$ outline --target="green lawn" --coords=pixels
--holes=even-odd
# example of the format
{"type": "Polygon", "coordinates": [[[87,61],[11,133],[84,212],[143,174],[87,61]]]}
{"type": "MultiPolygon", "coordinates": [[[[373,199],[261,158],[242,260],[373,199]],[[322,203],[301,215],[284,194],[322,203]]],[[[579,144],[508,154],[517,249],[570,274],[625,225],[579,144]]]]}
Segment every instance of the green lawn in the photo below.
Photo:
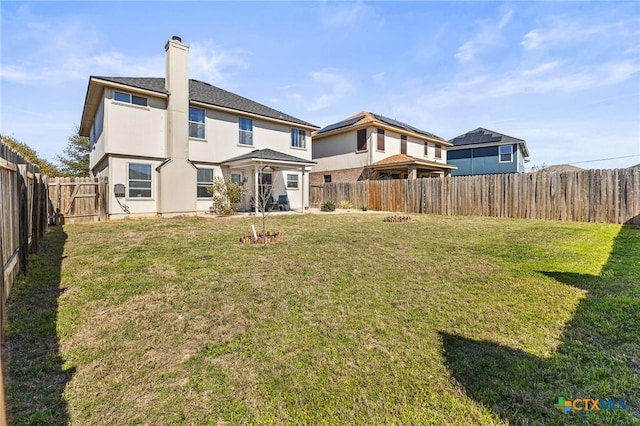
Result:
{"type": "Polygon", "coordinates": [[[268,246],[244,246],[237,241],[259,218],[208,219],[198,218],[131,220],[51,228],[39,253],[31,257],[29,278],[16,283],[10,300],[8,337],[7,388],[10,417],[15,424],[377,424],[640,424],[640,230],[615,225],[415,215],[412,223],[384,223],[382,214],[360,213],[339,215],[270,216],[270,228],[284,231],[285,241],[268,246]],[[553,407],[560,398],[625,398],[626,410],[561,413],[553,407]]]}

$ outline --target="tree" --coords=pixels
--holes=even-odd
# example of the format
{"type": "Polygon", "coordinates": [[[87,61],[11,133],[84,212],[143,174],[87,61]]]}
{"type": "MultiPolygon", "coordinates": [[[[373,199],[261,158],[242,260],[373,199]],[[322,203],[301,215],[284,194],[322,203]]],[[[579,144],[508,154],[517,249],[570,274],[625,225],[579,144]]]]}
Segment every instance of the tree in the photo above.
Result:
{"type": "Polygon", "coordinates": [[[59,168],[50,162],[44,159],[41,159],[36,151],[28,146],[26,143],[18,141],[17,139],[8,136],[0,135],[1,142],[13,149],[26,160],[39,167],[41,175],[54,176],[60,176],[62,173],[59,168]]]}
{"type": "Polygon", "coordinates": [[[87,137],[79,135],[79,128],[76,126],[74,130],[74,134],[69,137],[67,146],[62,155],[56,156],[56,160],[61,164],[61,169],[64,174],[68,176],[76,176],[78,177],[89,176],[89,165],[90,143],[87,137]]]}
{"type": "Polygon", "coordinates": [[[267,218],[273,207],[273,198],[272,169],[268,166],[261,167],[258,167],[257,198],[254,202],[256,209],[256,214],[260,211],[262,222],[262,237],[266,236],[266,226],[267,218]]]}

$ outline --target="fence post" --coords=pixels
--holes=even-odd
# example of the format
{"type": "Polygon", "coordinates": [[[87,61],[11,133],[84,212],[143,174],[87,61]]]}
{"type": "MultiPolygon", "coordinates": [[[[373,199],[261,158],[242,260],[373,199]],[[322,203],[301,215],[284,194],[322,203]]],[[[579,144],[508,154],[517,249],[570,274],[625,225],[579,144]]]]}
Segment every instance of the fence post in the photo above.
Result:
{"type": "Polygon", "coordinates": [[[19,163],[17,177],[18,182],[19,214],[19,253],[20,271],[23,275],[27,275],[28,253],[28,206],[26,181],[27,177],[27,165],[19,163]]]}

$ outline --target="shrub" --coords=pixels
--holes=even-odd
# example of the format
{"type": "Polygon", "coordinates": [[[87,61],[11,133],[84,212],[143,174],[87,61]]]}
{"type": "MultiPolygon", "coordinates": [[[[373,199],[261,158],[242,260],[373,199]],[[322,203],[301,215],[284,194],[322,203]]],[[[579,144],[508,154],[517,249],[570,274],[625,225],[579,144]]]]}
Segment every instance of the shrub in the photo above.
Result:
{"type": "Polygon", "coordinates": [[[352,204],[347,200],[341,200],[339,205],[341,209],[350,209],[352,208],[352,204]]]}
{"type": "Polygon", "coordinates": [[[245,190],[241,185],[239,185],[227,178],[216,177],[214,180],[213,185],[207,188],[207,190],[212,196],[212,210],[219,215],[232,215],[236,213],[237,206],[241,200],[245,190]]]}
{"type": "Polygon", "coordinates": [[[362,211],[366,211],[368,210],[368,206],[367,205],[363,205],[361,208],[362,211]]]}
{"type": "Polygon", "coordinates": [[[322,203],[320,208],[322,212],[328,212],[335,211],[336,207],[334,202],[330,201],[326,201],[322,203]]]}

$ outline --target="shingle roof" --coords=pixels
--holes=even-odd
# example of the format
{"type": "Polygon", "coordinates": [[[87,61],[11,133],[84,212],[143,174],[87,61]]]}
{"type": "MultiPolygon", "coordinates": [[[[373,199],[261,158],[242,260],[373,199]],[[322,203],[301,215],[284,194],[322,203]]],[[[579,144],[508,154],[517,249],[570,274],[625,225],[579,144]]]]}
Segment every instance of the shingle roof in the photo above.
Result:
{"type": "Polygon", "coordinates": [[[257,160],[288,162],[304,163],[311,164],[318,164],[314,161],[308,160],[270,149],[266,147],[266,149],[255,150],[245,154],[226,160],[224,163],[233,162],[252,159],[257,160]]]}
{"type": "Polygon", "coordinates": [[[417,128],[403,122],[366,111],[363,111],[339,122],[328,125],[315,132],[315,134],[319,135],[330,131],[355,125],[382,123],[404,130],[415,133],[446,142],[445,139],[426,131],[417,128]]]}
{"type": "MultiPolygon", "coordinates": [[[[189,79],[189,92],[190,100],[207,104],[231,109],[301,125],[313,127],[319,127],[310,123],[287,114],[241,96],[199,80],[189,79]]],[[[169,94],[165,87],[165,78],[159,78],[107,77],[99,76],[94,78],[152,91],[164,94],[169,94]]]]}
{"type": "Polygon", "coordinates": [[[523,140],[482,128],[472,130],[449,141],[455,146],[475,144],[486,143],[519,143],[524,142],[523,140]]]}
{"type": "Polygon", "coordinates": [[[375,168],[381,166],[404,165],[413,164],[421,166],[434,166],[438,168],[442,168],[453,169],[458,167],[452,165],[441,163],[421,158],[411,156],[404,154],[395,154],[378,161],[367,167],[375,168]]]}
{"type": "Polygon", "coordinates": [[[524,140],[489,130],[482,128],[478,128],[448,141],[455,147],[469,145],[493,143],[497,145],[504,144],[520,144],[524,146],[524,156],[528,158],[528,151],[524,140]]]}

